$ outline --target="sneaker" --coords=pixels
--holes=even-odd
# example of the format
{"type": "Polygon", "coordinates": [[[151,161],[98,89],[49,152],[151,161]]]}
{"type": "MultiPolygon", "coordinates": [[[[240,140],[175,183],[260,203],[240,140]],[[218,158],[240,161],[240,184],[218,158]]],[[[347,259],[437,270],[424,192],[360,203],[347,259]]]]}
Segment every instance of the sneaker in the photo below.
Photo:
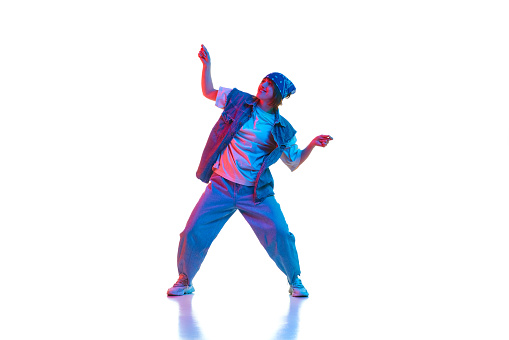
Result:
{"type": "Polygon", "coordinates": [[[300,278],[297,277],[291,285],[290,284],[289,293],[294,297],[308,297],[309,294],[305,287],[303,285],[300,279],[300,278]]]}
{"type": "Polygon", "coordinates": [[[169,296],[179,296],[187,294],[190,294],[194,292],[194,288],[193,286],[189,284],[189,282],[188,278],[186,274],[180,274],[180,275],[176,283],[172,287],[168,289],[167,294],[169,296]]]}

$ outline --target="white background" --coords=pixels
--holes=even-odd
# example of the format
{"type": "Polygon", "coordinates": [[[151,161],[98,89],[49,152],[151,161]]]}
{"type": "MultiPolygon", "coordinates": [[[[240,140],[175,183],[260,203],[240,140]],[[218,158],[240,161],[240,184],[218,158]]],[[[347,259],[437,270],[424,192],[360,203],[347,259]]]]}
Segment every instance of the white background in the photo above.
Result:
{"type": "MultiPolygon", "coordinates": [[[[508,14],[503,1],[260,1],[251,3],[240,1],[4,1],[0,7],[0,168],[1,336],[6,339],[24,339],[50,335],[53,339],[101,338],[172,338],[165,290],[178,278],[175,261],[179,235],[205,186],[194,175],[208,134],[221,111],[200,94],[201,63],[196,55],[203,43],[211,53],[213,85],[239,88],[253,94],[264,75],[276,71],[287,75],[297,87],[297,93],[285,102],[280,111],[296,129],[301,149],[317,134],[330,134],[335,138],[326,149],[316,149],[305,164],[292,174],[281,162],[272,167],[277,198],[296,237],[304,283],[310,292],[325,298],[320,318],[336,322],[337,338],[446,339],[505,339],[509,336],[508,213],[509,205],[508,14]]],[[[229,286],[237,297],[244,293],[269,289],[285,295],[286,280],[266,254],[239,213],[230,220],[213,245],[195,281],[197,293],[229,286]]]]}

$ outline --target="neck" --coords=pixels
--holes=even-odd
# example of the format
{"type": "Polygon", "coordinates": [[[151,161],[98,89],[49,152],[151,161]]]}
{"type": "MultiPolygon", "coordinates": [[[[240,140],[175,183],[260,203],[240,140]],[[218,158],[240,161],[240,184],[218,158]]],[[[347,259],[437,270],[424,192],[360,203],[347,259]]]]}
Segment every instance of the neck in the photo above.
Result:
{"type": "Polygon", "coordinates": [[[271,106],[265,101],[259,100],[258,105],[263,111],[270,113],[275,113],[275,111],[272,106],[271,106]]]}

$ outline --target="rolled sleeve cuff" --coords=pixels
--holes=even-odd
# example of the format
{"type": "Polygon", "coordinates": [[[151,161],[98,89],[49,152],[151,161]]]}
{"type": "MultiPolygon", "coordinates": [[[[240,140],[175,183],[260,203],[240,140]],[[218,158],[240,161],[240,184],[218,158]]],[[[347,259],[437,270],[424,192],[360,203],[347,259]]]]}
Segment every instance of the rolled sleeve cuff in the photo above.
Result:
{"type": "Polygon", "coordinates": [[[224,109],[224,108],[226,104],[228,94],[232,91],[232,89],[221,87],[219,87],[219,88],[216,99],[215,105],[219,108],[224,109]]]}
{"type": "Polygon", "coordinates": [[[281,154],[281,159],[286,166],[293,172],[300,164],[302,150],[299,149],[297,144],[296,143],[296,139],[294,136],[291,141],[291,145],[284,150],[282,156],[281,154]]]}

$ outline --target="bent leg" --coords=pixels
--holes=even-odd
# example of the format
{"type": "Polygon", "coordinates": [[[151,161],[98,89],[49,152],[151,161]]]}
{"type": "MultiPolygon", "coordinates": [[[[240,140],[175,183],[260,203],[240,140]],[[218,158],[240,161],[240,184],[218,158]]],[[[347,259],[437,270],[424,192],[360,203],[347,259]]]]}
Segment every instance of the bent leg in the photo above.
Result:
{"type": "Polygon", "coordinates": [[[213,241],[229,218],[233,215],[236,210],[233,204],[232,191],[228,184],[220,176],[214,175],[212,179],[193,210],[185,228],[180,235],[180,240],[177,258],[177,263],[179,274],[186,274],[191,285],[192,280],[198,271],[213,241]]]}
{"type": "Polygon", "coordinates": [[[295,236],[290,232],[279,204],[276,200],[274,196],[270,196],[258,205],[245,201],[239,209],[246,220],[269,255],[279,268],[287,277],[289,283],[292,283],[300,273],[300,268],[298,256],[295,244],[295,236]]]}

